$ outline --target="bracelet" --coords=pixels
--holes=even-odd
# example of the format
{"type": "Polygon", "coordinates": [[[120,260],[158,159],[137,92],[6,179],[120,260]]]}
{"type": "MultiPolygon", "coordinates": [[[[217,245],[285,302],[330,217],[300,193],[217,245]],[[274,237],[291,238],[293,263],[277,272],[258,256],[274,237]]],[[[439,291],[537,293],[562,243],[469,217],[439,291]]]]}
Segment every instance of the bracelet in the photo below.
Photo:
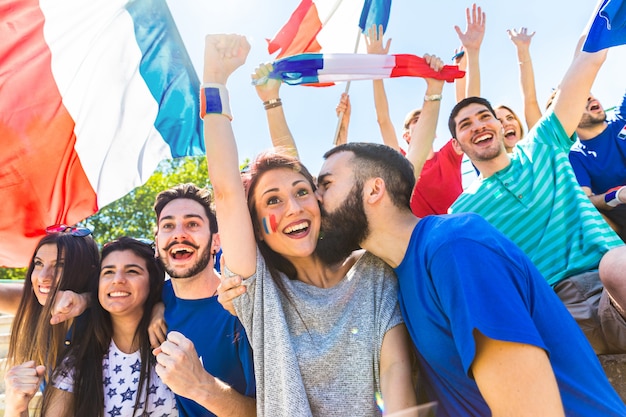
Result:
{"type": "Polygon", "coordinates": [[[616,207],[619,205],[623,204],[621,200],[620,201],[619,196],[620,192],[626,187],[620,186],[612,189],[607,192],[604,197],[605,202],[608,206],[612,207],[616,207]]]}
{"type": "Polygon", "coordinates": [[[268,110],[277,107],[282,106],[282,102],[280,98],[276,98],[263,102],[263,103],[265,110],[268,110]]]}
{"type": "Polygon", "coordinates": [[[520,61],[518,63],[519,65],[523,65],[522,64],[530,62],[530,59],[522,61],[520,61]]]}
{"type": "Polygon", "coordinates": [[[440,94],[435,94],[431,95],[425,95],[424,97],[424,101],[441,101],[442,97],[442,95],[440,94]]]}
{"type": "Polygon", "coordinates": [[[208,114],[222,114],[232,121],[233,117],[230,108],[228,91],[223,84],[215,83],[205,83],[201,85],[199,97],[200,97],[200,118],[203,119],[208,114]]]}

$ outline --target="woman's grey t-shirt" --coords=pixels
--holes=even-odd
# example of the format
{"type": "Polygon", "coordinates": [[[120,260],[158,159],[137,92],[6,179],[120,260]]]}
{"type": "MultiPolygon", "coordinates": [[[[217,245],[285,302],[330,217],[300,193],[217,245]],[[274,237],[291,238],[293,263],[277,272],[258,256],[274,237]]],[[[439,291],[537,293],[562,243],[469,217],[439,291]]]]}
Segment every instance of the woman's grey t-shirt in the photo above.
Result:
{"type": "Polygon", "coordinates": [[[289,299],[283,294],[272,279],[262,256],[258,251],[256,273],[244,281],[248,291],[234,301],[234,306],[250,340],[253,350],[257,390],[257,412],[259,416],[369,416],[382,415],[375,399],[380,392],[379,364],[382,341],[387,331],[403,322],[397,300],[397,280],[392,270],[378,258],[368,253],[363,254],[342,280],[332,288],[320,288],[295,280],[290,280],[281,274],[289,299]]]}

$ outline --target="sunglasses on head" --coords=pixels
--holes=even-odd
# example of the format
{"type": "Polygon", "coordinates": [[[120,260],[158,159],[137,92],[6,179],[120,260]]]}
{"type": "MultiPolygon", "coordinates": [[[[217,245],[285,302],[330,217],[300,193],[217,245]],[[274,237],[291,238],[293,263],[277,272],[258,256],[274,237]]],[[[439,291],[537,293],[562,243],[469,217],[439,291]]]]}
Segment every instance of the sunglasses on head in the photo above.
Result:
{"type": "Polygon", "coordinates": [[[46,234],[63,233],[68,233],[73,236],[82,237],[92,234],[92,230],[88,228],[82,227],[69,226],[64,224],[59,224],[55,225],[49,226],[45,228],[46,234]]]}

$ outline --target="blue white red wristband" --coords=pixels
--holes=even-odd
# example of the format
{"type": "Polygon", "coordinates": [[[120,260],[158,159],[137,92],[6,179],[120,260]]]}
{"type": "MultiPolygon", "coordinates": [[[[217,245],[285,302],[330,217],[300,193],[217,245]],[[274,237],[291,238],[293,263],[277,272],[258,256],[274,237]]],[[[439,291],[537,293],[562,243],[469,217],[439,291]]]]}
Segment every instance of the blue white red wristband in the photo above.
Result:
{"type": "Polygon", "coordinates": [[[202,120],[206,114],[222,114],[232,121],[233,117],[230,108],[228,91],[223,84],[215,83],[205,83],[201,85],[199,97],[200,97],[200,117],[202,120]]]}
{"type": "Polygon", "coordinates": [[[611,207],[616,207],[621,204],[623,204],[619,197],[620,192],[622,191],[624,187],[620,186],[621,187],[616,187],[610,190],[606,193],[604,197],[605,201],[606,204],[611,207]]]}

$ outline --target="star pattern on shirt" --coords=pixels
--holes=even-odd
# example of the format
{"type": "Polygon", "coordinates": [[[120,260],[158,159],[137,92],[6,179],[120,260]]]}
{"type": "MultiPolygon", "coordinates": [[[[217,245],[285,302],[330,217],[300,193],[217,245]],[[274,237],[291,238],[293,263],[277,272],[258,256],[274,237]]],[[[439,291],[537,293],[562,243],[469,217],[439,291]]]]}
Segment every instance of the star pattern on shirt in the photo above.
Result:
{"type": "Polygon", "coordinates": [[[126,401],[127,400],[132,401],[134,397],[136,390],[131,390],[131,388],[129,386],[128,388],[125,392],[121,393],[122,397],[122,402],[126,401]]]}
{"type": "Polygon", "coordinates": [[[157,407],[161,406],[165,404],[165,398],[163,398],[159,397],[156,401],[153,402],[154,406],[157,407]]]}
{"type": "Polygon", "coordinates": [[[132,366],[131,364],[132,373],[138,372],[138,374],[141,370],[141,363],[139,359],[137,359],[137,360],[132,366]]]}
{"type": "Polygon", "coordinates": [[[117,407],[113,406],[113,408],[107,412],[111,417],[120,416],[121,414],[121,407],[117,407]]]}
{"type": "Polygon", "coordinates": [[[103,380],[105,396],[105,417],[146,416],[152,417],[163,416],[169,416],[177,409],[174,395],[160,380],[152,369],[153,375],[150,384],[140,391],[138,388],[141,370],[141,359],[138,352],[128,354],[120,351],[113,345],[103,361],[103,380]]]}

